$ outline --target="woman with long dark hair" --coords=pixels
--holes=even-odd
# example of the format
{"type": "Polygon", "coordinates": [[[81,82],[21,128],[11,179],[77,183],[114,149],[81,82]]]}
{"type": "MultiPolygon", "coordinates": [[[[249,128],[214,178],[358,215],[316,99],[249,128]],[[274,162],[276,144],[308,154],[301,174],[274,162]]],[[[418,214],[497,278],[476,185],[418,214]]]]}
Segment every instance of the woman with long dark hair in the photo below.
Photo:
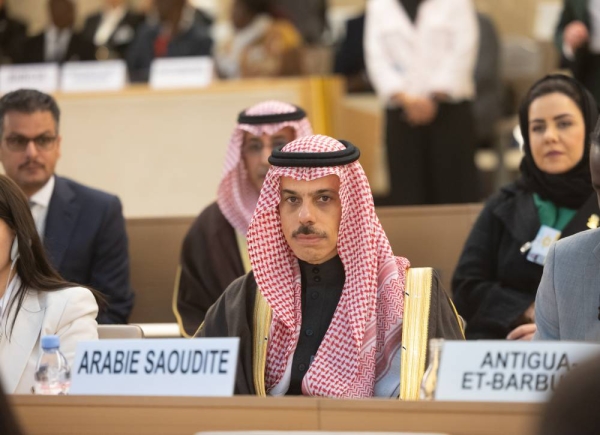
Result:
{"type": "Polygon", "coordinates": [[[533,84],[522,104],[519,115],[520,126],[524,141],[524,155],[520,168],[521,176],[518,181],[507,186],[489,200],[474,226],[465,246],[454,275],[452,285],[456,308],[467,322],[466,337],[472,339],[531,339],[535,330],[534,301],[542,275],[545,255],[552,241],[598,226],[600,219],[597,198],[593,191],[589,166],[590,136],[598,117],[598,108],[592,95],[578,81],[563,75],[550,75],[533,84]]]}
{"type": "Polygon", "coordinates": [[[0,174],[0,377],[7,393],[30,393],[34,383],[35,368],[41,352],[39,339],[45,335],[57,334],[61,340],[61,349],[68,361],[72,364],[77,341],[97,340],[97,317],[99,296],[94,291],[64,281],[52,267],[46,257],[43,245],[39,237],[25,196],[14,182],[0,174]]]}

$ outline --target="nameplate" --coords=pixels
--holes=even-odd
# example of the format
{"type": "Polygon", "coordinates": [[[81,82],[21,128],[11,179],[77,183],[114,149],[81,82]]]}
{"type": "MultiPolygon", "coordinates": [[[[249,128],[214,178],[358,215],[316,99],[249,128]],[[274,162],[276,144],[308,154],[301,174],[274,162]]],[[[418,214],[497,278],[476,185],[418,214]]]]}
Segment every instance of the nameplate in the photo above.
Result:
{"type": "Polygon", "coordinates": [[[562,342],[488,341],[446,341],[442,353],[435,399],[442,401],[481,401],[504,402],[542,402],[547,400],[559,384],[562,378],[582,362],[600,353],[600,345],[591,343],[562,342]]]}
{"type": "Polygon", "coordinates": [[[233,396],[239,344],[239,338],[204,338],[202,339],[144,339],[104,340],[78,343],[74,365],[71,370],[72,378],[70,394],[89,395],[207,396],[233,396]]]}
{"type": "Polygon", "coordinates": [[[196,88],[206,87],[212,82],[214,71],[214,64],[212,59],[206,55],[199,57],[165,58],[156,59],[152,62],[150,72],[150,87],[154,89],[196,88]]]}
{"type": "Polygon", "coordinates": [[[68,62],[63,65],[61,73],[60,89],[65,92],[98,92],[119,91],[125,88],[127,81],[127,68],[124,60],[109,60],[105,61],[68,62]]]}
{"type": "Polygon", "coordinates": [[[35,89],[47,93],[52,93],[56,91],[58,87],[59,75],[59,68],[58,64],[52,63],[41,63],[39,64],[15,65],[8,65],[0,67],[0,93],[4,94],[10,92],[20,89],[35,89]]]}

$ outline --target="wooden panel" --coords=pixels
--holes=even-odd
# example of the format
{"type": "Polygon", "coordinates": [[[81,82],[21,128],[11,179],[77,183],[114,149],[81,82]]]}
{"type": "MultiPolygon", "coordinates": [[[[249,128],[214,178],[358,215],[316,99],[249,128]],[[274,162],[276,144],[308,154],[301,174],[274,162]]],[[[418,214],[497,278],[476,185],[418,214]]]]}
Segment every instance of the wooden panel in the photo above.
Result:
{"type": "Polygon", "coordinates": [[[410,260],[412,266],[417,267],[429,266],[435,268],[440,274],[444,287],[450,292],[450,284],[452,276],[465,242],[477,217],[482,209],[482,204],[396,207],[381,207],[377,209],[377,213],[390,242],[395,255],[406,257],[410,260]]]}
{"type": "Polygon", "coordinates": [[[190,435],[200,431],[245,431],[258,430],[379,432],[388,431],[443,432],[455,435],[535,435],[542,404],[414,402],[375,399],[350,401],[310,398],[256,398],[250,397],[218,398],[145,397],[27,396],[11,396],[9,400],[28,435],[52,435],[75,433],[79,435],[124,434],[190,435]]]}
{"type": "Polygon", "coordinates": [[[130,247],[130,262],[131,280],[136,296],[133,312],[130,318],[130,323],[167,323],[176,321],[172,309],[172,299],[176,272],[179,262],[180,249],[184,238],[195,217],[185,218],[128,219],[126,223],[130,247]]]}
{"type": "Polygon", "coordinates": [[[535,435],[542,406],[529,404],[480,403],[420,402],[398,402],[378,400],[366,401],[344,401],[322,400],[320,404],[321,410],[320,416],[321,430],[336,431],[396,431],[441,432],[457,435],[535,435]]]}
{"type": "Polygon", "coordinates": [[[214,398],[105,397],[65,396],[44,397],[40,396],[12,396],[12,400],[19,420],[28,435],[62,435],[69,433],[81,435],[132,434],[157,435],[191,435],[200,431],[229,430],[283,430],[293,427],[299,430],[318,430],[317,401],[294,398],[287,400],[265,399],[242,397],[230,399],[214,398]]]}

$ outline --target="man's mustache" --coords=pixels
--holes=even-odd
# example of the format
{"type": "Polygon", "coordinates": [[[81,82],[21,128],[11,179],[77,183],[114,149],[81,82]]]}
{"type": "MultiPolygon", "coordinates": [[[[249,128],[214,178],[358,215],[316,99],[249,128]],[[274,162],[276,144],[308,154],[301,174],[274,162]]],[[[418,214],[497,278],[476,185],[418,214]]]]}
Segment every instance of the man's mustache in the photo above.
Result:
{"type": "Polygon", "coordinates": [[[299,235],[315,235],[321,238],[326,238],[327,234],[314,228],[313,226],[309,225],[310,226],[301,225],[299,228],[292,233],[292,237],[294,238],[299,235]]]}
{"type": "Polygon", "coordinates": [[[42,167],[43,169],[44,165],[43,164],[35,160],[32,160],[28,159],[28,160],[19,166],[19,169],[23,169],[27,167],[42,167]]]}

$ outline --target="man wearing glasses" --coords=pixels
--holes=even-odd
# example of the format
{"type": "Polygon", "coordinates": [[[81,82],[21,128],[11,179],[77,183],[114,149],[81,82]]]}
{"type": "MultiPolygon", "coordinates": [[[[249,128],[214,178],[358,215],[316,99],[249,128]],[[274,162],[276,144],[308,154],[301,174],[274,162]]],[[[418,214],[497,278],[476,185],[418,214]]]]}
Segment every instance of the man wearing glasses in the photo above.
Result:
{"type": "Polygon", "coordinates": [[[134,296],[130,285],[129,270],[128,244],[121,204],[116,196],[87,187],[72,180],[55,175],[55,168],[61,153],[61,137],[59,133],[60,110],[55,100],[49,95],[33,90],[22,89],[4,95],[0,100],[0,158],[6,174],[19,185],[28,198],[35,223],[53,265],[65,279],[101,291],[107,298],[107,307],[98,316],[99,324],[126,323],[133,305],[134,296]]]}

